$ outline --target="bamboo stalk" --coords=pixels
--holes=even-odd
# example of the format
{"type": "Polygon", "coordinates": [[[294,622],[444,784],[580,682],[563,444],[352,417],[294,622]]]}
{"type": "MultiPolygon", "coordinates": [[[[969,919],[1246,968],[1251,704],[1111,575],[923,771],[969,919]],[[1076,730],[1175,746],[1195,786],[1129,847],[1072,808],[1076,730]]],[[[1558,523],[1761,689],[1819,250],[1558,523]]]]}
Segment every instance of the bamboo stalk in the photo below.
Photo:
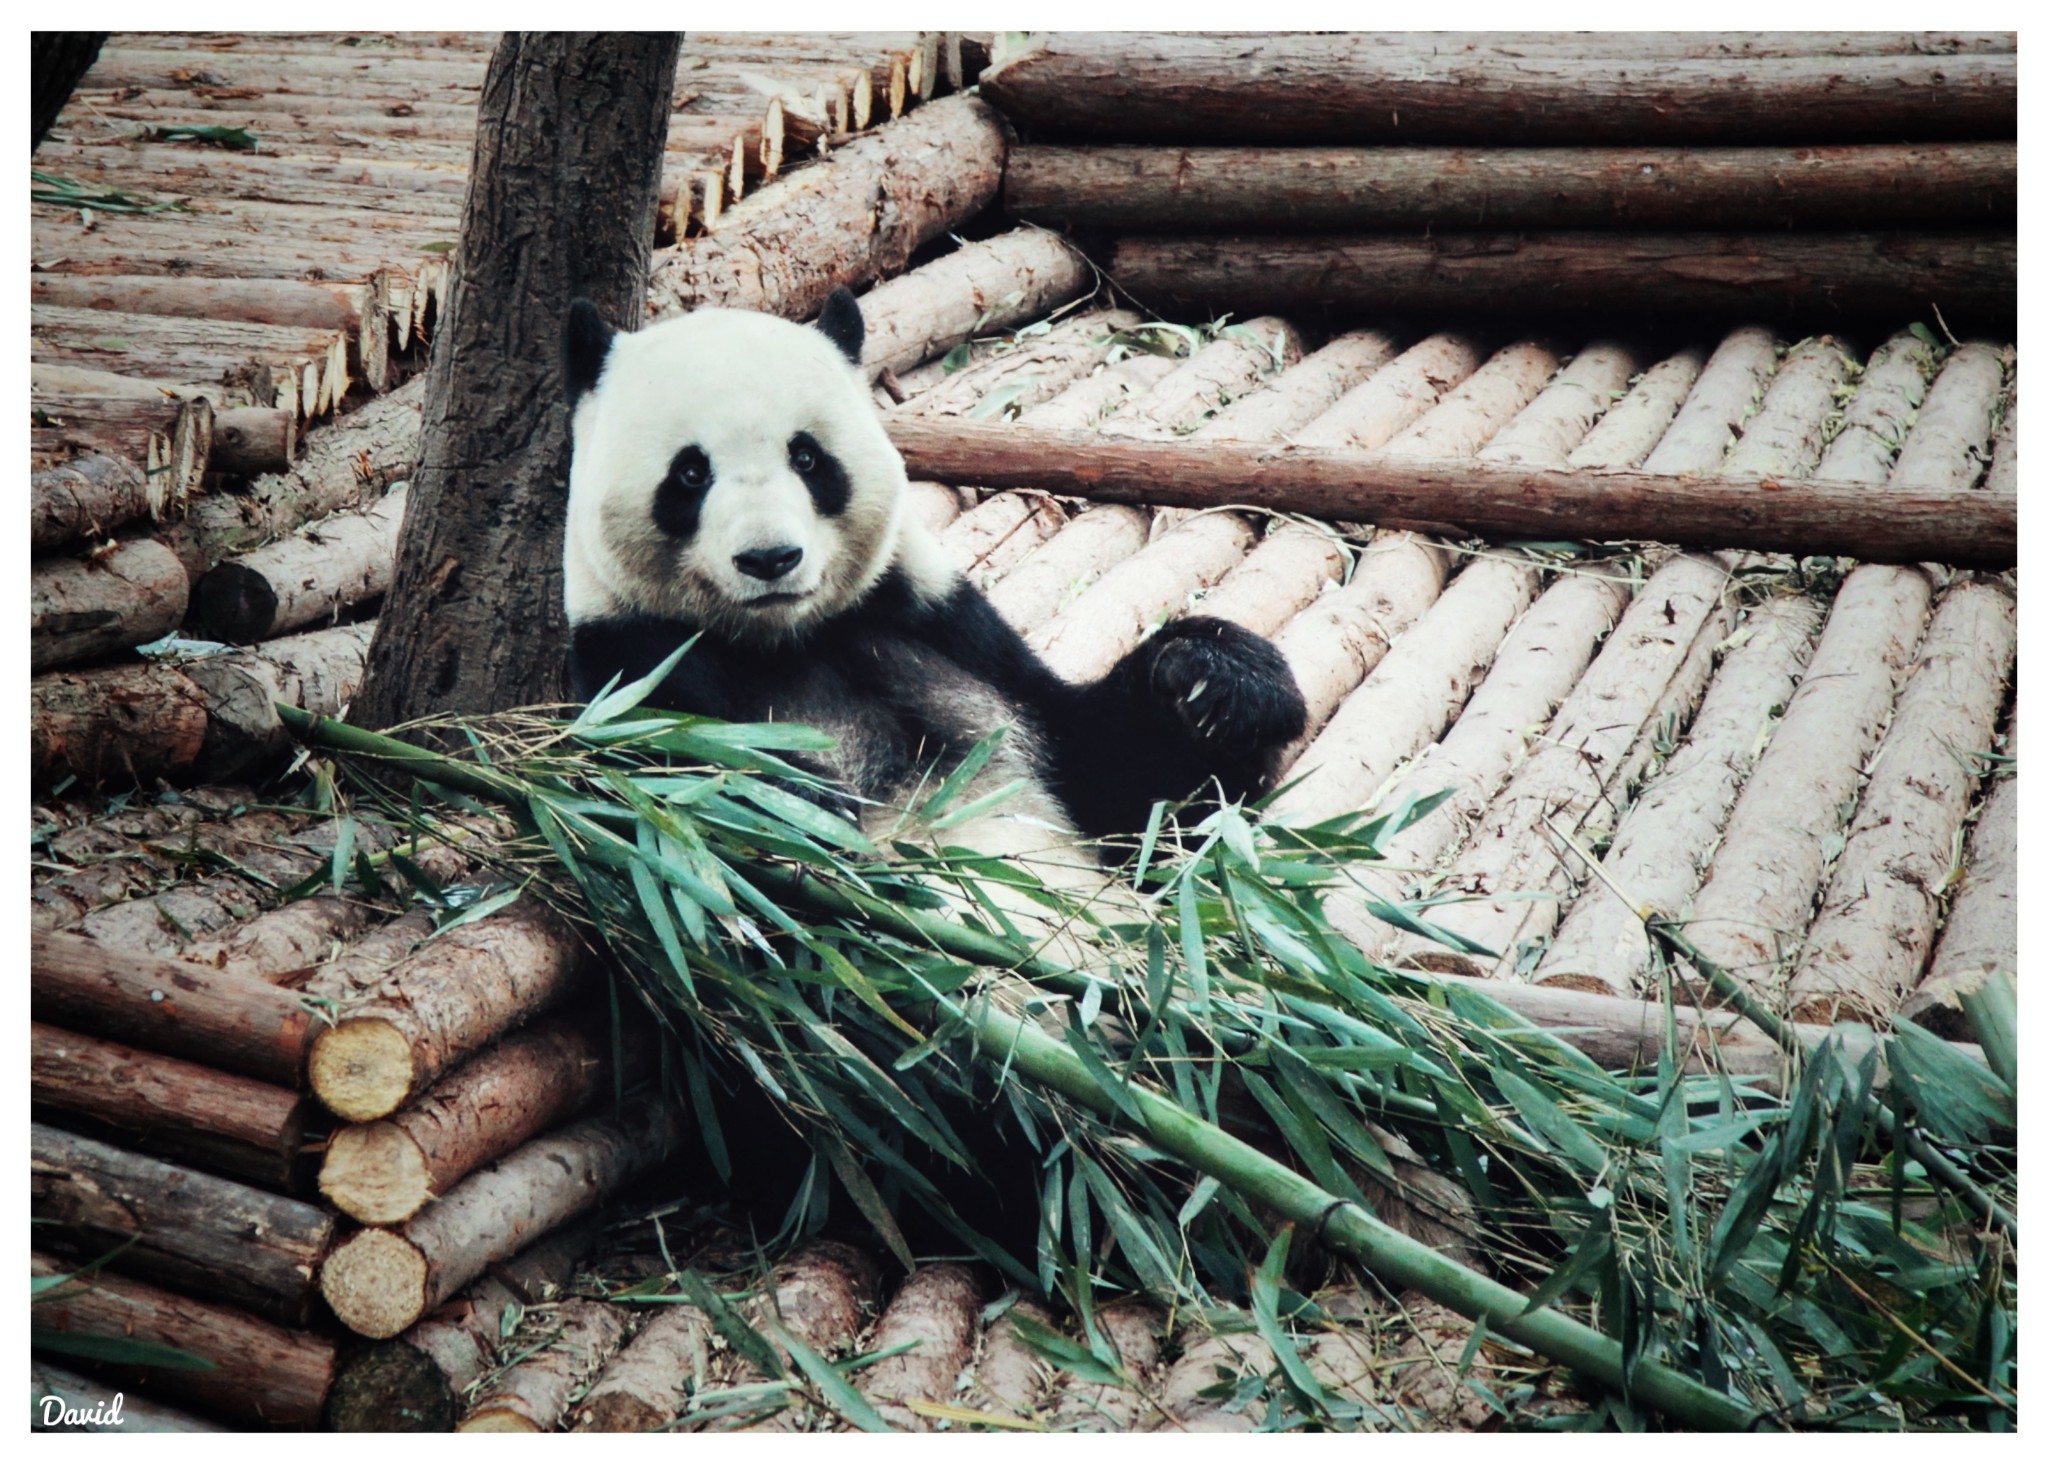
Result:
{"type": "Polygon", "coordinates": [[[1807,481],[1791,484],[1743,480],[1675,478],[1653,473],[1533,471],[1472,464],[1413,463],[1352,453],[1227,443],[1177,444],[1100,441],[1091,437],[979,423],[896,420],[887,429],[914,476],[1003,487],[1026,485],[1093,500],[1206,507],[1225,503],[1385,525],[1458,523],[1475,531],[1544,538],[1640,539],[1752,549],[1851,555],[1880,562],[1931,560],[1964,566],[2003,567],[2014,561],[2016,506],[2001,494],[1892,490],[1878,502],[1864,488],[1807,481]]]}

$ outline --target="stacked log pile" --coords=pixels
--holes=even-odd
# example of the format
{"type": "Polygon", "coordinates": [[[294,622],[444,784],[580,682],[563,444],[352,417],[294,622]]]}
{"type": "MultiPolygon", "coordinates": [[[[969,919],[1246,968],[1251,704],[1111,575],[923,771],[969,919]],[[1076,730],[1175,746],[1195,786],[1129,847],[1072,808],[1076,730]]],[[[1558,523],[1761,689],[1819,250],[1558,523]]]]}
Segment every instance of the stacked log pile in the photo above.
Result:
{"type": "Polygon", "coordinates": [[[2011,329],[2016,268],[2017,43],[2011,33],[1560,34],[1186,35],[1059,32],[1016,40],[983,77],[983,93],[1025,134],[1005,173],[1004,206],[1018,217],[1111,234],[1103,265],[1138,297],[1230,309],[1502,311],[1612,309],[1761,314],[1833,326],[1858,314],[1940,311],[1955,329],[2011,329]]]}

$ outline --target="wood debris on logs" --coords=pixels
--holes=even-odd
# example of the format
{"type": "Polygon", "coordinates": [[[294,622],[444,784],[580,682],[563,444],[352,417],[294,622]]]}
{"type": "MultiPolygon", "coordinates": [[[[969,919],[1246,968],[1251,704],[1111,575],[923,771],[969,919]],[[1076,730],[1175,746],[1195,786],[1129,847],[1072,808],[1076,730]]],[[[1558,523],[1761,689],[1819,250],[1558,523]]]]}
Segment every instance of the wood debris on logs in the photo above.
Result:
{"type": "Polygon", "coordinates": [[[1223,407],[1190,434],[1198,440],[1266,441],[1283,439],[1330,408],[1341,397],[1394,358],[1397,349],[1394,337],[1381,331],[1361,330],[1339,335],[1279,375],[1269,379],[1223,407]]]}
{"type": "Polygon", "coordinates": [[[1691,391],[1706,361],[1702,352],[1689,349],[1656,363],[1628,388],[1628,392],[1605,413],[1567,457],[1564,467],[1576,469],[1629,469],[1637,467],[1658,444],[1691,391]]]}
{"type": "Polygon", "coordinates": [[[322,1195],[344,1213],[365,1224],[400,1224],[470,1173],[551,1126],[574,1116],[597,1096],[601,1079],[609,1075],[609,1043],[588,1025],[547,1019],[513,1034],[451,1072],[390,1118],[338,1128],[329,1140],[319,1180],[322,1195]]]}
{"type": "Polygon", "coordinates": [[[1344,698],[1379,665],[1391,646],[1438,599],[1448,571],[1445,552],[1412,535],[1391,534],[1376,537],[1359,550],[1348,582],[1307,605],[1273,635],[1273,643],[1287,661],[1306,702],[1308,714],[1305,737],[1313,738],[1344,698]]]}
{"type": "Polygon", "coordinates": [[[35,1109],[72,1123],[81,1118],[125,1144],[176,1162],[191,1164],[277,1191],[293,1190],[311,1105],[293,1089],[221,1072],[206,1066],[32,1021],[30,1097],[35,1109]]]}
{"type": "Polygon", "coordinates": [[[1140,324],[1140,317],[1127,310],[1102,310],[1078,314],[1040,333],[1019,333],[992,352],[911,398],[900,409],[909,415],[988,417],[998,415],[1016,416],[1049,399],[1094,369],[1103,360],[1114,334],[1140,324]]]}
{"type": "Polygon", "coordinates": [[[1962,1001],[2002,974],[2018,978],[2018,731],[2016,710],[2007,727],[2004,757],[2014,760],[1992,785],[1970,834],[1961,880],[1949,905],[1939,940],[1923,977],[1900,1013],[1945,1039],[1960,1040],[1974,1035],[1962,1001]]]}
{"type": "Polygon", "coordinates": [[[306,1323],[316,1292],[314,1275],[334,1236],[335,1218],[318,1207],[134,1153],[41,1124],[31,1124],[30,1208],[46,1244],[61,1237],[66,1251],[90,1261],[113,1252],[113,1267],[191,1294],[243,1306],[290,1326],[306,1323]]]}
{"type": "Polygon", "coordinates": [[[1832,481],[1883,484],[1890,475],[1899,447],[1905,440],[1934,373],[1936,353],[1932,340],[1909,329],[1894,335],[1873,352],[1843,413],[1840,428],[1825,450],[1814,475],[1832,481]]]}
{"type": "Polygon", "coordinates": [[[1091,428],[1122,410],[1124,406],[1171,373],[1176,363],[1170,358],[1144,353],[1109,364],[1023,414],[1020,420],[1035,427],[1059,430],[1077,430],[1091,428]]]}
{"type": "Polygon", "coordinates": [[[1048,621],[1110,569],[1133,556],[1146,546],[1149,516],[1128,504],[1094,506],[1075,516],[998,580],[988,591],[990,603],[1010,624],[1027,633],[1048,621]]]}
{"type": "Polygon", "coordinates": [[[1475,532],[1547,539],[1621,539],[1850,556],[1881,562],[1937,562],[1999,570],[2015,562],[2017,508],[2004,494],[1895,488],[1880,497],[1854,485],[1667,476],[1662,473],[1535,470],[1486,464],[1413,462],[1365,453],[1217,442],[1196,444],[1119,441],[1013,425],[894,418],[886,426],[913,476],[999,487],[1026,486],[1093,500],[1201,508],[1228,505],[1394,527],[1456,524],[1475,532]]]}
{"type": "Polygon", "coordinates": [[[1638,366],[1633,351],[1622,345],[1606,341],[1593,343],[1576,354],[1522,411],[1492,436],[1476,454],[1480,462],[1564,469],[1594,427],[1614,404],[1625,399],[1638,366]]]}
{"type": "Polygon", "coordinates": [[[1917,983],[1932,943],[1939,903],[1948,886],[1983,754],[1990,749],[2016,643],[2016,611],[2010,591],[1995,581],[1962,579],[1943,595],[1898,697],[1898,702],[1788,987],[1791,1017],[1804,1022],[1882,1021],[1917,983]]]}
{"type": "MultiPolygon", "coordinates": [[[[186,1298],[139,1281],[100,1272],[88,1277],[75,1277],[40,1295],[36,1305],[37,1326],[78,1336],[129,1340],[174,1348],[209,1359],[216,1367],[208,1370],[154,1366],[117,1368],[118,1376],[162,1396],[188,1402],[248,1425],[306,1430],[316,1426],[336,1367],[334,1345],[312,1333],[288,1329],[239,1309],[186,1298]]],[[[32,1273],[39,1277],[72,1275],[71,1267],[47,1256],[32,1256],[32,1273]]]]}
{"type": "Polygon", "coordinates": [[[297,974],[332,955],[339,946],[362,934],[381,914],[363,901],[330,894],[308,896],[241,921],[177,952],[185,960],[283,985],[290,984],[297,974]]]}
{"type": "Polygon", "coordinates": [[[178,627],[185,617],[189,587],[185,568],[168,548],[151,538],[120,541],[106,553],[41,562],[31,568],[30,663],[36,672],[92,659],[154,641],[178,627]]]}
{"type": "Polygon", "coordinates": [[[327,1424],[337,1432],[449,1432],[466,1408],[468,1389],[494,1369],[512,1317],[555,1296],[572,1280],[578,1264],[597,1238],[595,1225],[578,1222],[545,1234],[507,1260],[494,1263],[486,1274],[399,1337],[353,1348],[343,1354],[328,1403],[327,1424]]]}
{"type": "Polygon", "coordinates": [[[1288,789],[1273,804],[1273,814],[1310,824],[1363,808],[1398,765],[1437,738],[1487,672],[1506,633],[1535,596],[1540,574],[1532,562],[1490,557],[1471,562],[1401,636],[1294,761],[1288,789]]]}
{"type": "MultiPolygon", "coordinates": [[[[1630,902],[1673,916],[1681,912],[1698,886],[1707,854],[1718,842],[1741,785],[1760,754],[1770,732],[1775,710],[1787,704],[1820,630],[1821,608],[1804,595],[1781,595],[1754,607],[1738,635],[1745,638],[1727,653],[1681,746],[1624,816],[1601,864],[1630,902]]],[[[1652,951],[1640,917],[1602,880],[1593,880],[1574,903],[1535,973],[1536,981],[1633,996],[1651,963],[1652,951]]]]}
{"type": "Polygon", "coordinates": [[[383,1118],[426,1089],[435,1079],[512,1028],[566,997],[587,963],[586,945],[568,924],[537,901],[523,898],[504,910],[451,931],[397,965],[370,999],[339,1015],[313,1042],[307,1073],[315,1096],[336,1115],[358,1123],[383,1118]]]}
{"type": "Polygon", "coordinates": [[[390,587],[408,492],[403,483],[361,511],[339,513],[301,528],[296,534],[219,563],[192,586],[193,616],[198,627],[213,639],[240,644],[262,641],[334,616],[339,612],[383,595],[390,587]]]}
{"type": "Polygon", "coordinates": [[[816,314],[833,289],[897,274],[917,248],[983,210],[997,193],[1004,145],[999,119],[979,98],[961,96],[936,101],[912,118],[836,150],[831,165],[793,174],[772,192],[726,210],[714,234],[687,242],[655,259],[649,283],[649,311],[654,319],[705,304],[757,309],[801,320],[816,314]]]}
{"type": "Polygon", "coordinates": [[[1711,474],[1717,472],[1744,425],[1756,410],[1776,369],[1782,344],[1769,329],[1754,326],[1738,329],[1726,337],[1710,356],[1667,430],[1642,464],[1643,472],[1659,474],[1711,474]]]}
{"type": "MultiPolygon", "coordinates": [[[[1041,230],[1020,229],[969,244],[916,269],[897,274],[900,262],[860,301],[866,328],[861,361],[872,377],[888,369],[900,371],[941,356],[972,337],[1040,319],[1094,287],[1092,268],[1061,236],[1041,230]]],[[[851,148],[821,173],[830,175],[847,166],[851,148]]],[[[816,312],[814,308],[788,312],[803,318],[816,312]]],[[[706,297],[705,304],[735,303],[706,297]]]]}
{"type": "Polygon", "coordinates": [[[624,1183],[662,1160],[676,1140],[675,1113],[660,1103],[641,1102],[619,1117],[586,1119],[524,1145],[495,1164],[470,1176],[398,1229],[363,1229],[332,1251],[321,1270],[321,1292],[339,1320],[358,1335],[378,1339],[395,1337],[529,1239],[542,1235],[601,1202],[624,1183]]]}
{"type": "Polygon", "coordinates": [[[1775,372],[1753,417],[1743,424],[1740,438],[1723,457],[1719,471],[1730,476],[1763,478],[1804,477],[1813,474],[1821,458],[1832,419],[1861,367],[1834,336],[1819,336],[1792,345],[1775,372]]]}
{"type": "Polygon", "coordinates": [[[1288,322],[1271,316],[1254,318],[1228,327],[1148,391],[1142,399],[1102,426],[1105,434],[1172,441],[1195,428],[1223,407],[1283,372],[1301,357],[1300,336],[1288,322]]]}
{"type": "Polygon", "coordinates": [[[112,949],[84,937],[41,931],[32,934],[30,958],[31,1012],[36,1019],[213,1066],[227,1072],[289,1087],[298,1086],[314,1016],[293,996],[263,982],[130,950],[112,949]]]}
{"type": "Polygon", "coordinates": [[[975,1353],[984,1294],[972,1270],[959,1264],[939,1263],[923,1266],[903,1284],[884,1311],[869,1341],[870,1350],[880,1351],[909,1342],[917,1343],[912,1350],[882,1359],[857,1376],[857,1387],[887,1422],[899,1429],[918,1432],[929,1430],[932,1420],[915,1411],[914,1404],[951,1404],[960,1373],[975,1353]]]}
{"type": "Polygon", "coordinates": [[[1755,997],[1776,1005],[1788,972],[1782,966],[1806,931],[1830,853],[1857,801],[1864,765],[1890,718],[1894,695],[1912,663],[1932,599],[1932,585],[1921,569],[1870,565],[1857,568],[1840,587],[1805,673],[1733,809],[1703,885],[1694,899],[1686,934],[1701,952],[1747,985],[1755,997]]]}
{"type": "Polygon", "coordinates": [[[541,1323],[550,1330],[546,1343],[497,1375],[457,1428],[458,1433],[550,1433],[566,1416],[573,1400],[618,1349],[626,1331],[624,1310],[609,1303],[573,1296],[555,1304],[541,1323]]]}
{"type": "Polygon", "coordinates": [[[1836,319],[1843,312],[1899,316],[1936,308],[1958,328],[2010,329],[2017,272],[2016,241],[2010,233],[1640,234],[1585,232],[1439,235],[1416,239],[1391,235],[1271,236],[1121,236],[1102,260],[1109,277],[1141,299],[1186,301],[1203,308],[1486,311],[1664,311],[1721,314],[1763,311],[1836,319]]]}
{"type": "Polygon", "coordinates": [[[2017,134],[2017,57],[2013,54],[1768,57],[1708,60],[1514,53],[1434,54],[1425,41],[1389,49],[1372,36],[1278,35],[1251,37],[1062,31],[1008,56],[981,77],[982,95],[1036,135],[1215,143],[1613,143],[1790,144],[2009,138],[2017,134]]]}
{"type": "Polygon", "coordinates": [[[1161,1339],[1169,1324],[1163,1312],[1146,1301],[1121,1301],[1102,1308],[1096,1318],[1100,1332],[1113,1344],[1125,1383],[1082,1382],[1071,1374],[1061,1374],[1059,1390],[1049,1402],[1048,1427],[1060,1433],[1124,1433],[1144,1424],[1156,1410],[1153,1403],[1160,1365],[1161,1339]]]}
{"type": "Polygon", "coordinates": [[[1432,148],[1024,146],[1013,149],[1005,166],[1002,203],[1008,213],[1057,226],[1155,233],[1349,232],[1379,229],[1639,229],[1828,227],[1915,224],[1954,227],[1961,219],[2009,229],[2015,221],[2017,162],[2014,143],[1973,141],[1822,147],[1722,147],[1432,148]]]}
{"type": "MultiPolygon", "coordinates": [[[[1496,793],[1593,660],[1593,651],[1628,604],[1628,586],[1611,565],[1582,565],[1562,575],[1521,615],[1493,657],[1493,666],[1443,740],[1423,753],[1379,802],[1392,808],[1408,797],[1448,792],[1449,801],[1381,842],[1382,867],[1357,871],[1361,890],[1380,899],[1400,899],[1403,880],[1396,870],[1428,870],[1474,829],[1496,793]]],[[[1398,933],[1368,913],[1363,900],[1340,894],[1329,901],[1331,924],[1373,959],[1390,949],[1398,933]]]]}
{"type": "Polygon", "coordinates": [[[1294,434],[1291,440],[1299,446],[1366,449],[1378,448],[1418,419],[1479,366],[1481,358],[1475,343],[1462,335],[1440,334],[1428,337],[1375,371],[1294,434]]]}
{"type": "Polygon", "coordinates": [[[1010,492],[993,495],[960,515],[939,536],[940,545],[965,576],[984,589],[995,584],[1036,549],[1056,535],[1065,522],[1065,512],[1055,500],[1044,494],[1010,492]]]}
{"type": "Polygon", "coordinates": [[[1167,615],[1178,611],[1194,592],[1214,584],[1243,559],[1255,535],[1243,516],[1229,512],[1198,515],[1158,538],[1144,550],[1112,568],[1061,613],[1027,638],[1054,672],[1073,682],[1101,676],[1167,615]]]}
{"type": "Polygon", "coordinates": [[[1957,348],[1946,361],[1922,403],[1888,480],[1892,488],[1969,489],[1978,483],[1989,460],[1995,413],[2001,394],[2007,352],[1983,342],[1971,342],[1957,348]]]}

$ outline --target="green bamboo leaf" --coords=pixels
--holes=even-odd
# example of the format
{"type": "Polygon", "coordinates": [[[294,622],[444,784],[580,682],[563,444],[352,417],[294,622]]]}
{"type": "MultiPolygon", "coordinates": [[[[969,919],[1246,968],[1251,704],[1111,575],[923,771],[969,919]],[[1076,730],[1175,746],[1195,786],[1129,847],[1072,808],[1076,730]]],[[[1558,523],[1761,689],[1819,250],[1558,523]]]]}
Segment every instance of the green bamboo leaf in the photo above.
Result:
{"type": "Polygon", "coordinates": [[[891,1210],[865,1172],[836,1140],[821,1135],[819,1143],[829,1164],[856,1207],[874,1228],[897,1260],[908,1270],[916,1270],[914,1255],[891,1210]]]}
{"type": "Polygon", "coordinates": [[[817,1390],[823,1402],[861,1431],[874,1433],[897,1433],[874,1409],[828,1362],[779,1322],[772,1327],[776,1338],[788,1352],[798,1368],[817,1390]]]}
{"type": "Polygon", "coordinates": [[[1493,1077],[1502,1094],[1536,1133],[1552,1148],[1570,1159],[1588,1175],[1597,1175],[1607,1167],[1607,1154],[1579,1124],[1574,1121],[1549,1097],[1511,1068],[1503,1066],[1495,1070],[1493,1077]]]}
{"type": "Polygon", "coordinates": [[[1318,1410],[1329,1411],[1331,1404],[1316,1378],[1296,1349],[1292,1338],[1279,1320],[1278,1307],[1287,1254],[1294,1231],[1293,1225],[1286,1225],[1276,1234],[1251,1281],[1252,1312],[1258,1332],[1272,1350],[1289,1384],[1318,1410]]]}
{"type": "Polygon", "coordinates": [[[711,1286],[693,1269],[685,1269],[677,1275],[678,1288],[689,1302],[701,1310],[730,1345],[765,1377],[779,1380],[786,1377],[786,1371],[775,1348],[741,1317],[716,1289],[711,1286]]]}
{"type": "Polygon", "coordinates": [[[356,824],[353,817],[344,817],[339,821],[330,863],[332,893],[339,897],[343,892],[346,873],[350,867],[356,844],[356,824]]]}
{"type": "Polygon", "coordinates": [[[572,731],[580,731],[612,722],[635,708],[664,683],[679,662],[701,637],[701,632],[691,636],[666,657],[648,674],[614,692],[608,684],[569,725],[572,731]]]}
{"type": "Polygon", "coordinates": [[[449,908],[449,900],[443,888],[415,862],[394,849],[388,857],[390,863],[425,900],[444,909],[449,908]]]}
{"type": "Polygon", "coordinates": [[[1080,1381],[1121,1387],[1129,1384],[1121,1369],[1104,1362],[1088,1349],[1021,1313],[1011,1312],[1009,1320],[1018,1338],[1044,1361],[1071,1374],[1080,1381]]]}
{"type": "Polygon", "coordinates": [[[129,1337],[103,1336],[59,1331],[51,1328],[31,1327],[29,1343],[35,1351],[49,1351],[106,1363],[134,1367],[152,1367],[194,1371],[219,1371],[218,1363],[182,1349],[129,1337]]]}
{"type": "Polygon", "coordinates": [[[961,759],[958,764],[920,808],[920,815],[928,820],[943,812],[987,765],[1006,736],[1009,728],[999,726],[980,738],[961,759]]]}
{"type": "Polygon", "coordinates": [[[508,907],[524,893],[523,888],[511,888],[479,899],[463,907],[451,917],[438,925],[434,934],[438,937],[463,926],[486,918],[508,907]]]}

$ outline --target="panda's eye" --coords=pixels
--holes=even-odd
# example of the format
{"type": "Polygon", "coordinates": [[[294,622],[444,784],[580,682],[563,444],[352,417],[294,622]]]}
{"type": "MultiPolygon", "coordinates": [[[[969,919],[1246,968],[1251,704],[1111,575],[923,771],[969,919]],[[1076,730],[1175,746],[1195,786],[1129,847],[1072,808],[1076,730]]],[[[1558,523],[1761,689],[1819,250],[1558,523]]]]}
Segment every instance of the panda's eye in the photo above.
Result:
{"type": "Polygon", "coordinates": [[[683,487],[693,490],[702,490],[708,486],[711,476],[709,463],[700,453],[686,456],[677,464],[677,479],[683,487]]]}
{"type": "Polygon", "coordinates": [[[800,475],[808,475],[816,471],[821,461],[820,452],[806,435],[801,434],[790,443],[789,459],[792,469],[800,475]]]}

